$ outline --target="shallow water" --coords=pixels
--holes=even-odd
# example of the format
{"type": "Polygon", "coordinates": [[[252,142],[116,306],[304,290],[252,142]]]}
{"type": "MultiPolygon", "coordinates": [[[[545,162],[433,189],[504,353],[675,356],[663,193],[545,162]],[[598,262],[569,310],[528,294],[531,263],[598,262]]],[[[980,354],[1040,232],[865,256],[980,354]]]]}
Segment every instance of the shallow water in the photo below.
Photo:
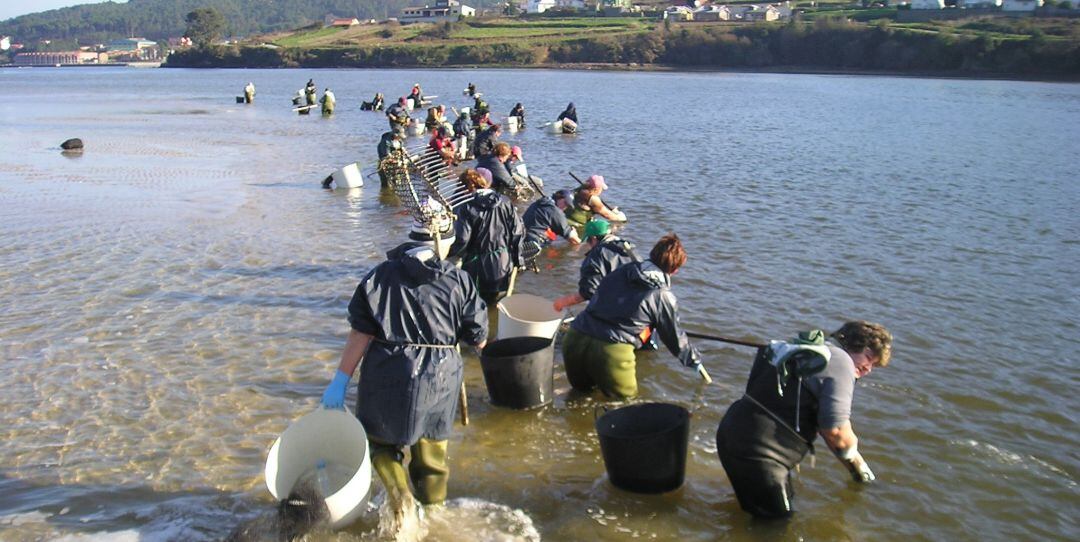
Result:
{"type": "MultiPolygon", "coordinates": [[[[638,364],[642,398],[680,403],[693,411],[686,485],[659,496],[627,494],[608,483],[592,426],[597,402],[567,397],[565,376],[556,368],[556,401],[534,412],[506,411],[489,405],[478,362],[468,359],[471,425],[457,428],[451,443],[451,496],[475,504],[429,516],[429,540],[644,540],[1078,538],[1078,472],[1076,340],[1080,307],[1076,156],[1080,148],[1080,86],[1045,83],[832,76],[531,71],[0,69],[0,355],[6,375],[0,395],[0,540],[214,540],[273,506],[261,479],[266,450],[291,420],[316,407],[346,336],[345,308],[358,279],[407,232],[409,222],[376,185],[348,192],[319,190],[318,181],[346,162],[372,163],[384,117],[358,110],[378,90],[391,100],[417,80],[449,106],[469,106],[460,89],[473,80],[500,117],[519,100],[527,107],[529,128],[505,138],[523,147],[530,171],[553,189],[573,185],[565,172],[605,174],[610,195],[632,218],[622,232],[644,252],[667,230],[681,234],[691,258],[674,279],[684,322],[691,330],[746,339],[784,338],[811,326],[833,329],[848,318],[884,322],[897,336],[893,364],[859,383],[853,420],[878,484],[856,488],[828,454],[798,476],[795,519],[785,524],[753,522],[739,510],[716,456],[713,434],[726,406],[741,395],[752,354],[744,348],[698,342],[715,383],[707,388],[664,352],[642,354],[638,364]],[[309,77],[338,94],[338,111],[331,119],[291,114],[288,100],[309,77]],[[577,136],[554,136],[539,129],[573,99],[583,127],[577,136]],[[232,103],[249,79],[259,88],[254,106],[232,103]],[[82,155],[62,155],[57,145],[72,136],[87,142],[82,155]]],[[[542,273],[521,276],[518,290],[553,298],[573,290],[580,251],[559,247],[542,260],[542,273]]],[[[369,524],[314,539],[370,539],[369,524]]]]}

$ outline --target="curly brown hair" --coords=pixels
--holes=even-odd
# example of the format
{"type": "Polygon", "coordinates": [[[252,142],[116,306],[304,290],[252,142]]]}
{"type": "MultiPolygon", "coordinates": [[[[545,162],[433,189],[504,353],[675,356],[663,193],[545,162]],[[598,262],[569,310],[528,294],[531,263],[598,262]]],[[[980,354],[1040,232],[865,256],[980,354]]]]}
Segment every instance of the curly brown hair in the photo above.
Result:
{"type": "Polygon", "coordinates": [[[844,350],[850,353],[857,353],[869,348],[876,358],[875,367],[886,367],[890,361],[893,336],[885,327],[880,324],[864,321],[850,321],[843,324],[841,328],[831,334],[832,338],[836,340],[844,350]]]}
{"type": "Polygon", "coordinates": [[[649,260],[666,273],[671,274],[678,270],[687,260],[687,255],[680,240],[676,234],[671,233],[660,238],[650,252],[649,260]]]}
{"type": "Polygon", "coordinates": [[[469,192],[474,192],[479,189],[484,189],[489,187],[489,182],[474,169],[470,168],[464,171],[459,177],[459,181],[464,185],[469,192]]]}

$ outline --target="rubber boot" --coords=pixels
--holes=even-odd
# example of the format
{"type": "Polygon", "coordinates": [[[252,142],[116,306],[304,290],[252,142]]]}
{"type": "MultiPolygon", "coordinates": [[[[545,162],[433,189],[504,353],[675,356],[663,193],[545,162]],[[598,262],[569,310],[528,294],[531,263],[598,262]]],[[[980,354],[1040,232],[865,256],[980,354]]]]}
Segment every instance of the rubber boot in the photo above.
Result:
{"type": "Polygon", "coordinates": [[[449,474],[449,469],[447,463],[447,440],[438,441],[426,439],[420,439],[410,450],[412,455],[408,469],[418,500],[424,505],[439,504],[446,500],[449,474]]]}

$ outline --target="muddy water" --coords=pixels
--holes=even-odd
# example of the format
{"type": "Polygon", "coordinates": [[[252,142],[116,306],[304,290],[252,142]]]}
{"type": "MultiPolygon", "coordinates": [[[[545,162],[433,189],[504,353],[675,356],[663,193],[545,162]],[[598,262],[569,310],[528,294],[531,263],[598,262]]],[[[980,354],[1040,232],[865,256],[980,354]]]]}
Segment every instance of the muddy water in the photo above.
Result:
{"type": "MultiPolygon", "coordinates": [[[[319,190],[320,179],[349,161],[372,162],[384,119],[358,108],[378,90],[392,100],[418,81],[447,105],[469,105],[460,90],[473,80],[501,117],[519,100],[527,107],[529,128],[505,138],[523,147],[530,170],[553,188],[573,185],[565,172],[605,174],[611,196],[632,218],[622,233],[646,251],[660,234],[674,230],[685,240],[691,260],[674,279],[684,321],[691,330],[750,339],[784,338],[808,326],[834,328],[851,317],[883,321],[896,335],[894,365],[859,382],[853,423],[879,483],[861,489],[825,454],[797,477],[796,519],[782,525],[753,522],[740,512],[715,454],[713,435],[725,408],[742,393],[752,351],[720,344],[698,343],[715,383],[707,388],[663,351],[639,356],[642,398],[678,403],[693,410],[686,485],[659,497],[624,493],[608,483],[592,426],[598,402],[568,395],[565,377],[557,366],[555,402],[538,411],[512,412],[489,405],[477,360],[469,358],[467,378],[472,424],[458,428],[451,442],[451,506],[428,514],[429,540],[1002,539],[1077,539],[1078,492],[1076,339],[1080,309],[1076,158],[1080,143],[1080,87],[1065,84],[783,75],[597,73],[557,71],[237,71],[21,69],[0,71],[0,359],[5,375],[0,391],[0,539],[214,540],[273,506],[260,478],[266,450],[289,421],[316,407],[348,331],[344,310],[357,281],[408,229],[398,206],[371,184],[352,192],[319,190]],[[288,98],[310,78],[338,94],[338,112],[331,120],[291,114],[288,98]],[[572,137],[550,135],[539,129],[570,101],[577,105],[583,131],[572,137]],[[61,155],[57,145],[71,136],[85,139],[82,155],[61,155]],[[259,90],[253,107],[233,103],[249,79],[259,90]]],[[[547,253],[540,273],[521,276],[518,290],[552,297],[573,291],[581,252],[561,247],[547,253]]],[[[374,514],[342,533],[318,533],[313,539],[373,540],[374,514]]]]}

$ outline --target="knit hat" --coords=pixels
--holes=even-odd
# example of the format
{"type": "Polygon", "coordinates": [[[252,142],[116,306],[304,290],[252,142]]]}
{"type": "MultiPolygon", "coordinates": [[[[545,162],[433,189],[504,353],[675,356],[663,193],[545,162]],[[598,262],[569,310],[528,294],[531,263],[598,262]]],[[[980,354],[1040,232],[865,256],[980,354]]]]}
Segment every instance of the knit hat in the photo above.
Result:
{"type": "Polygon", "coordinates": [[[493,182],[493,178],[492,173],[488,168],[479,167],[475,170],[488,182],[489,186],[493,182]]]}
{"type": "Polygon", "coordinates": [[[610,232],[610,223],[605,219],[600,218],[598,219],[593,219],[586,223],[583,238],[588,239],[591,237],[602,237],[606,235],[610,232]]]}
{"type": "Polygon", "coordinates": [[[570,201],[573,196],[572,191],[563,189],[558,191],[553,194],[552,199],[557,201],[561,199],[563,200],[570,201]]]}

